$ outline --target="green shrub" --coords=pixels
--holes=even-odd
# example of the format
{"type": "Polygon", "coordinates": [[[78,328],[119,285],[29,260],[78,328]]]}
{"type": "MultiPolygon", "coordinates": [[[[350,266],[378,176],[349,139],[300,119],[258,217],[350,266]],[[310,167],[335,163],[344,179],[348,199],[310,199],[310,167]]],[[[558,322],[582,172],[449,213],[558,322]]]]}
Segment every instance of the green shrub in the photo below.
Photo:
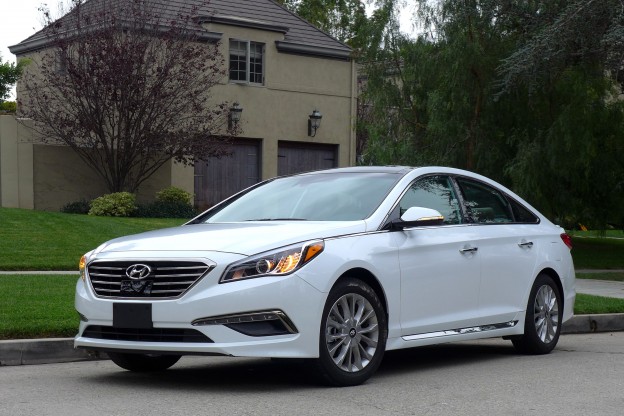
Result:
{"type": "Polygon", "coordinates": [[[89,215],[101,216],[124,217],[130,217],[136,209],[135,199],[135,195],[128,192],[119,192],[104,195],[93,200],[90,205],[89,215]]]}
{"type": "Polygon", "coordinates": [[[161,201],[155,201],[148,204],[140,204],[134,214],[135,217],[152,218],[185,218],[190,219],[197,215],[195,210],[192,205],[183,202],[161,201]]]}
{"type": "Polygon", "coordinates": [[[17,103],[13,101],[3,101],[5,102],[0,102],[0,111],[10,112],[11,113],[15,113],[17,108],[17,103]]]}
{"type": "Polygon", "coordinates": [[[83,200],[68,203],[63,206],[60,210],[61,212],[71,214],[88,214],[90,210],[90,202],[83,200]]]}
{"type": "Polygon", "coordinates": [[[174,186],[171,186],[156,193],[156,200],[162,202],[176,202],[183,203],[188,205],[192,205],[193,201],[193,196],[192,194],[174,186]]]}

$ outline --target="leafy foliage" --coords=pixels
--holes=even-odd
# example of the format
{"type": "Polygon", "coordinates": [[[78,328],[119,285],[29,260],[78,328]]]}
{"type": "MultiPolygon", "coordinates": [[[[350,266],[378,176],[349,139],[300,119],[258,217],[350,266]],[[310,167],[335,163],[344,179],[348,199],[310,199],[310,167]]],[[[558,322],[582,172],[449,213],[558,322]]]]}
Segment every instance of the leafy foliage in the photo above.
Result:
{"type": "Polygon", "coordinates": [[[91,208],[90,202],[83,199],[83,200],[68,203],[63,206],[60,210],[60,212],[70,214],[88,214],[91,208]]]}
{"type": "Polygon", "coordinates": [[[26,60],[22,60],[16,64],[9,62],[2,62],[2,55],[0,55],[0,105],[10,94],[10,90],[12,87],[18,80],[22,74],[24,66],[29,62],[26,60]]]}
{"type": "Polygon", "coordinates": [[[132,216],[146,218],[175,218],[190,219],[196,216],[197,212],[191,204],[179,201],[168,201],[159,200],[145,204],[139,204],[136,210],[132,216]]]}
{"type": "Polygon", "coordinates": [[[25,93],[21,100],[22,116],[31,118],[43,141],[68,145],[101,177],[111,192],[124,191],[135,192],[144,181],[171,159],[190,165],[195,159],[226,154],[228,138],[236,131],[227,130],[227,103],[216,102],[211,95],[211,88],[220,82],[225,73],[224,59],[218,51],[218,44],[206,39],[206,32],[194,21],[198,8],[182,5],[173,14],[163,3],[146,0],[103,0],[82,3],[76,0],[72,11],[57,21],[49,21],[43,32],[49,45],[36,70],[24,74],[25,93]]]}
{"type": "Polygon", "coordinates": [[[130,217],[137,209],[135,195],[128,192],[118,192],[104,195],[93,200],[90,204],[90,209],[88,215],[99,216],[124,217],[130,217]]]}
{"type": "Polygon", "coordinates": [[[368,22],[365,9],[365,2],[361,0],[280,0],[279,2],[285,7],[335,38],[350,45],[355,48],[361,47],[364,41],[362,37],[365,33],[365,28],[368,22]]]}
{"type": "Polygon", "coordinates": [[[397,30],[394,10],[383,13],[388,22],[378,36],[379,42],[363,56],[364,75],[361,79],[357,129],[359,163],[366,164],[448,165],[477,171],[510,186],[552,219],[566,225],[581,222],[593,228],[603,228],[609,223],[624,227],[621,207],[624,201],[624,119],[620,66],[624,56],[621,27],[623,10],[619,1],[541,1],[501,0],[437,1],[418,0],[417,14],[423,32],[415,39],[407,38],[397,30]]]}
{"type": "Polygon", "coordinates": [[[3,101],[5,102],[0,102],[0,111],[10,112],[11,113],[15,113],[17,109],[17,103],[13,101],[3,101]]]}
{"type": "Polygon", "coordinates": [[[182,203],[186,204],[191,205],[193,200],[193,196],[192,194],[174,186],[170,186],[156,193],[156,197],[157,201],[166,202],[171,202],[182,203]]]}

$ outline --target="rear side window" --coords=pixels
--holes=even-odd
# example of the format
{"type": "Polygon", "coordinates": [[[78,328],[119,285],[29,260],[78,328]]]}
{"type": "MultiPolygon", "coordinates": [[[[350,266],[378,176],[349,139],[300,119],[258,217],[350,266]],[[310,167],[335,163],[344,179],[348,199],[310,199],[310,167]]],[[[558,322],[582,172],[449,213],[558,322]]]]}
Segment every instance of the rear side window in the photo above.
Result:
{"type": "Polygon", "coordinates": [[[539,221],[538,217],[537,217],[526,208],[519,203],[512,199],[508,197],[509,203],[510,203],[515,220],[515,222],[520,223],[538,223],[539,221]]]}
{"type": "Polygon", "coordinates": [[[469,222],[476,223],[510,223],[515,221],[512,213],[512,209],[506,197],[499,191],[485,184],[461,178],[456,178],[461,189],[465,203],[469,222]]]}
{"type": "Polygon", "coordinates": [[[419,179],[413,183],[401,199],[399,204],[400,208],[400,216],[411,207],[421,207],[435,209],[443,215],[445,224],[459,224],[461,221],[460,206],[453,187],[449,178],[445,176],[432,176],[419,179]]]}

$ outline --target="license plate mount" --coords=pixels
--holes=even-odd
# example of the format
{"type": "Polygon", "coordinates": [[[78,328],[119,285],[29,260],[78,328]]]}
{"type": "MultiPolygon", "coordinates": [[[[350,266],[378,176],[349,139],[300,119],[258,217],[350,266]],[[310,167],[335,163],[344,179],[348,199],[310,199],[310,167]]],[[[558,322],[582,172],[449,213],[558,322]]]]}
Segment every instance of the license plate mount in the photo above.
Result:
{"type": "Polygon", "coordinates": [[[113,303],[113,328],[120,328],[150,329],[153,328],[152,312],[152,303],[146,303],[138,304],[134,303],[113,303]]]}

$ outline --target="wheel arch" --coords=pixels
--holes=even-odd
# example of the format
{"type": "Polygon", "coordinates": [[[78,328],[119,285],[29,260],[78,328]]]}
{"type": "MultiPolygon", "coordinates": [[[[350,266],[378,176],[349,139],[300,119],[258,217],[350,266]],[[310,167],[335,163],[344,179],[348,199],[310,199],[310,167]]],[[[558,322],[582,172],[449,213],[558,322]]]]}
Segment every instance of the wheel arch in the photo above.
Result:
{"type": "Polygon", "coordinates": [[[341,274],[339,278],[333,283],[332,289],[341,281],[347,278],[354,278],[358,279],[362,281],[368,285],[374,290],[381,302],[385,312],[387,319],[389,314],[388,301],[384,290],[376,276],[368,270],[364,268],[359,267],[355,267],[348,270],[341,274]]]}
{"type": "Polygon", "coordinates": [[[559,275],[555,270],[549,267],[546,267],[539,272],[535,278],[536,279],[540,274],[544,274],[547,275],[552,278],[555,283],[557,286],[560,296],[562,305],[561,306],[561,310],[563,311],[565,300],[563,287],[560,276],[559,275]]]}

